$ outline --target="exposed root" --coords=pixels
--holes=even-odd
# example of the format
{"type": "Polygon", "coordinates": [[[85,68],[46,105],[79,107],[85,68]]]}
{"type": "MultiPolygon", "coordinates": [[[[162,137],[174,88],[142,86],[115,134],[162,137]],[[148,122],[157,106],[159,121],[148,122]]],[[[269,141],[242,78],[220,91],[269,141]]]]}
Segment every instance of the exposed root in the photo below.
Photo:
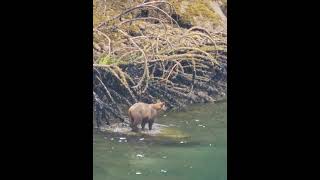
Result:
{"type": "Polygon", "coordinates": [[[187,103],[206,102],[211,102],[223,95],[226,90],[226,52],[227,41],[225,34],[210,32],[201,27],[192,27],[188,30],[179,28],[178,24],[171,16],[174,10],[173,6],[169,3],[165,1],[151,1],[132,6],[118,15],[110,19],[103,22],[93,29],[95,41],[93,44],[94,51],[98,56],[93,61],[94,93],[94,107],[95,111],[100,113],[97,117],[98,124],[109,123],[113,120],[118,119],[124,122],[127,116],[126,112],[128,107],[136,102],[141,101],[148,103],[156,102],[157,98],[166,102],[169,108],[183,108],[187,103]],[[157,11],[159,15],[154,17],[150,16],[146,17],[125,16],[138,10],[157,11]],[[137,24],[138,29],[131,29],[137,24]],[[166,8],[160,8],[160,5],[165,5],[166,8]],[[100,61],[100,57],[108,57],[100,61]],[[143,26],[139,26],[141,22],[143,22],[143,26]]]}

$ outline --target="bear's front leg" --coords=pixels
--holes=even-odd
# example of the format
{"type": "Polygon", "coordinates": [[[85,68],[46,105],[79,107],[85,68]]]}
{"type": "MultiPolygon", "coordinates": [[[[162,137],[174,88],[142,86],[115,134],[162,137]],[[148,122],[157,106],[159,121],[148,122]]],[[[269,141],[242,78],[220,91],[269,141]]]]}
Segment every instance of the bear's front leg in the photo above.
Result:
{"type": "Polygon", "coordinates": [[[145,129],[146,122],[144,120],[141,124],[142,130],[143,132],[145,129]]]}
{"type": "Polygon", "coordinates": [[[152,120],[151,120],[148,122],[149,130],[152,130],[152,126],[154,121],[152,120]]]}

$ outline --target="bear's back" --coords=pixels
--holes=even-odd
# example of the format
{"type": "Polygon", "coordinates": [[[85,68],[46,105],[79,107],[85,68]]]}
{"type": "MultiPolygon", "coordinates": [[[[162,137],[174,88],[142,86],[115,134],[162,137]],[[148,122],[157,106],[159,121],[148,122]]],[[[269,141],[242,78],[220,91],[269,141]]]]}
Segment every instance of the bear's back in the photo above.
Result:
{"type": "Polygon", "coordinates": [[[129,108],[129,112],[133,115],[137,115],[139,114],[140,116],[144,116],[149,115],[150,111],[150,109],[149,104],[144,103],[140,102],[139,102],[137,103],[136,103],[129,108]]]}

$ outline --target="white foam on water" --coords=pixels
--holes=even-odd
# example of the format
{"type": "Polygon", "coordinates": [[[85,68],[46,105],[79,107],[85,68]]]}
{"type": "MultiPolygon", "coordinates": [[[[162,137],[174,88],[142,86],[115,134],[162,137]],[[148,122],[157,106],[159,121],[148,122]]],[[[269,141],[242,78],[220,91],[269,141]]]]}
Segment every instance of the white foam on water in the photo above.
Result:
{"type": "Polygon", "coordinates": [[[141,154],[137,154],[136,157],[143,157],[145,156],[141,154]]]}
{"type": "Polygon", "coordinates": [[[162,173],[167,173],[167,171],[162,169],[159,171],[162,173]]]}

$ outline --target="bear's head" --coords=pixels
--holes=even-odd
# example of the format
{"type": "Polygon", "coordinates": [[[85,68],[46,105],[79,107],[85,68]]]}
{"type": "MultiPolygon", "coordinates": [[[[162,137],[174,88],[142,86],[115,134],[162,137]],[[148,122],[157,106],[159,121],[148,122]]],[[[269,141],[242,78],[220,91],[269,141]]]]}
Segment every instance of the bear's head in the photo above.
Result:
{"type": "Polygon", "coordinates": [[[165,102],[159,102],[155,103],[153,107],[157,110],[161,110],[166,111],[167,109],[166,105],[165,107],[165,102]]]}

